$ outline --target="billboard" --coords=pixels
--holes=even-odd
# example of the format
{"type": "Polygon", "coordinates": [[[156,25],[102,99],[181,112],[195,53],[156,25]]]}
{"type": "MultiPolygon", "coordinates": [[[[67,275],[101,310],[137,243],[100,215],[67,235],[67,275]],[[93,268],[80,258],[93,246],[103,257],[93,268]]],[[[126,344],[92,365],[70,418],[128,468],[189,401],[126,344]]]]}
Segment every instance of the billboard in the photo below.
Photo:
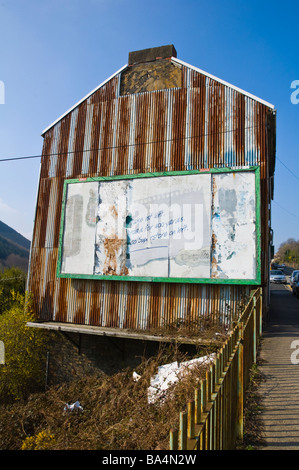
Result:
{"type": "Polygon", "coordinates": [[[101,177],[65,181],[57,275],[62,277],[177,282],[212,282],[225,283],[230,282],[256,284],[260,283],[259,210],[259,169],[255,167],[241,170],[218,170],[143,174],[115,177],[101,177]]]}

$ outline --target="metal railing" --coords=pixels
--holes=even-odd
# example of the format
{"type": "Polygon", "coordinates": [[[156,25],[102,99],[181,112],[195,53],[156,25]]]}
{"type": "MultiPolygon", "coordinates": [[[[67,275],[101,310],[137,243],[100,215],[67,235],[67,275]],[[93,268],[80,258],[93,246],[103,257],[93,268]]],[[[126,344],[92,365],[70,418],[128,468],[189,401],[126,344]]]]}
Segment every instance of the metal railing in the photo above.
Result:
{"type": "Polygon", "coordinates": [[[170,450],[229,450],[235,448],[237,441],[243,441],[244,413],[244,395],[249,383],[251,366],[256,362],[257,346],[258,339],[262,333],[262,289],[259,288],[252,292],[250,299],[235,326],[217,354],[215,360],[207,372],[205,379],[201,381],[199,386],[195,391],[194,399],[187,402],[187,411],[180,412],[178,429],[170,429],[170,450]]]}

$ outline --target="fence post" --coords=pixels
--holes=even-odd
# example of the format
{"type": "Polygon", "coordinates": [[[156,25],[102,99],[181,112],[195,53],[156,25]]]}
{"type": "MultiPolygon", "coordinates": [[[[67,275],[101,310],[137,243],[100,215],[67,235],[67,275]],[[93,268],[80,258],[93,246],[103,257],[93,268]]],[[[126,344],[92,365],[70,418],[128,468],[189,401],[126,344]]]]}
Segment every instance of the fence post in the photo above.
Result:
{"type": "Polygon", "coordinates": [[[180,416],[179,435],[179,444],[180,450],[186,450],[187,448],[187,413],[185,412],[180,412],[180,416]]]}
{"type": "Polygon", "coordinates": [[[240,322],[239,327],[239,335],[238,358],[238,370],[237,385],[238,407],[237,414],[238,412],[237,429],[237,439],[243,441],[243,433],[244,417],[243,413],[244,409],[244,352],[243,339],[244,337],[243,324],[244,323],[240,322]]]}
{"type": "MultiPolygon", "coordinates": [[[[201,385],[201,415],[203,416],[207,409],[207,383],[206,378],[202,380],[201,385]]],[[[206,449],[207,445],[206,424],[201,434],[200,444],[200,448],[202,449],[206,449]]]]}
{"type": "Polygon", "coordinates": [[[201,408],[201,392],[199,388],[198,387],[195,391],[195,424],[200,424],[201,420],[201,413],[202,415],[201,408]]]}
{"type": "Polygon", "coordinates": [[[187,406],[188,419],[187,420],[187,435],[189,439],[193,439],[195,434],[195,401],[193,400],[189,400],[187,406]]]}
{"type": "Polygon", "coordinates": [[[171,429],[170,432],[170,450],[178,450],[178,433],[177,429],[171,429]]]}
{"type": "Polygon", "coordinates": [[[259,333],[260,337],[262,335],[262,331],[263,315],[263,302],[262,289],[260,286],[259,291],[259,306],[258,310],[259,320],[259,333]]]}
{"type": "Polygon", "coordinates": [[[257,323],[256,319],[257,313],[256,302],[257,304],[256,297],[255,295],[253,298],[253,339],[252,337],[253,345],[253,363],[256,363],[257,353],[257,323]]]}

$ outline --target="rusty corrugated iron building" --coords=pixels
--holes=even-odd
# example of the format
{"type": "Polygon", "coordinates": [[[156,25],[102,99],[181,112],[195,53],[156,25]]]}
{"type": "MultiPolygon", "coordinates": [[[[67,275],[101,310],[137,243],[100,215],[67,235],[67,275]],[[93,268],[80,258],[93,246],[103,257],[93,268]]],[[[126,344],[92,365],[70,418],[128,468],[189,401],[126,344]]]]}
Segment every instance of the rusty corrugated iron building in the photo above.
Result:
{"type": "Polygon", "coordinates": [[[64,184],[65,180],[154,173],[187,172],[196,170],[260,168],[260,200],[260,284],[264,290],[264,310],[268,302],[268,276],[271,245],[271,203],[274,179],[276,120],[274,106],[178,59],[173,45],[129,53],[128,63],[52,124],[42,134],[44,138],[36,212],[27,289],[32,293],[40,322],[66,329],[70,325],[84,328],[89,327],[122,331],[134,330],[141,333],[181,320],[191,323],[208,318],[221,323],[228,322],[237,315],[242,302],[252,289],[252,285],[228,283],[151,282],[126,280],[90,279],[57,276],[64,184]]]}

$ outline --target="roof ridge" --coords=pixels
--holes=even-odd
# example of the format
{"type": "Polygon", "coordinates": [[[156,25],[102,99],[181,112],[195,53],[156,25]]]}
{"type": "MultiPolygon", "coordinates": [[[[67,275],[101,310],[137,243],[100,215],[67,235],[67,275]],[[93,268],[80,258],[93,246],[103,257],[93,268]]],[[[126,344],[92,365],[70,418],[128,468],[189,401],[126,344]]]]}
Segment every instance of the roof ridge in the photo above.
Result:
{"type": "Polygon", "coordinates": [[[228,82],[200,69],[172,56],[172,61],[177,63],[183,66],[190,68],[195,71],[204,75],[220,83],[233,89],[238,92],[243,94],[263,104],[272,109],[275,109],[274,105],[248,92],[238,87],[233,85],[228,82]]]}

